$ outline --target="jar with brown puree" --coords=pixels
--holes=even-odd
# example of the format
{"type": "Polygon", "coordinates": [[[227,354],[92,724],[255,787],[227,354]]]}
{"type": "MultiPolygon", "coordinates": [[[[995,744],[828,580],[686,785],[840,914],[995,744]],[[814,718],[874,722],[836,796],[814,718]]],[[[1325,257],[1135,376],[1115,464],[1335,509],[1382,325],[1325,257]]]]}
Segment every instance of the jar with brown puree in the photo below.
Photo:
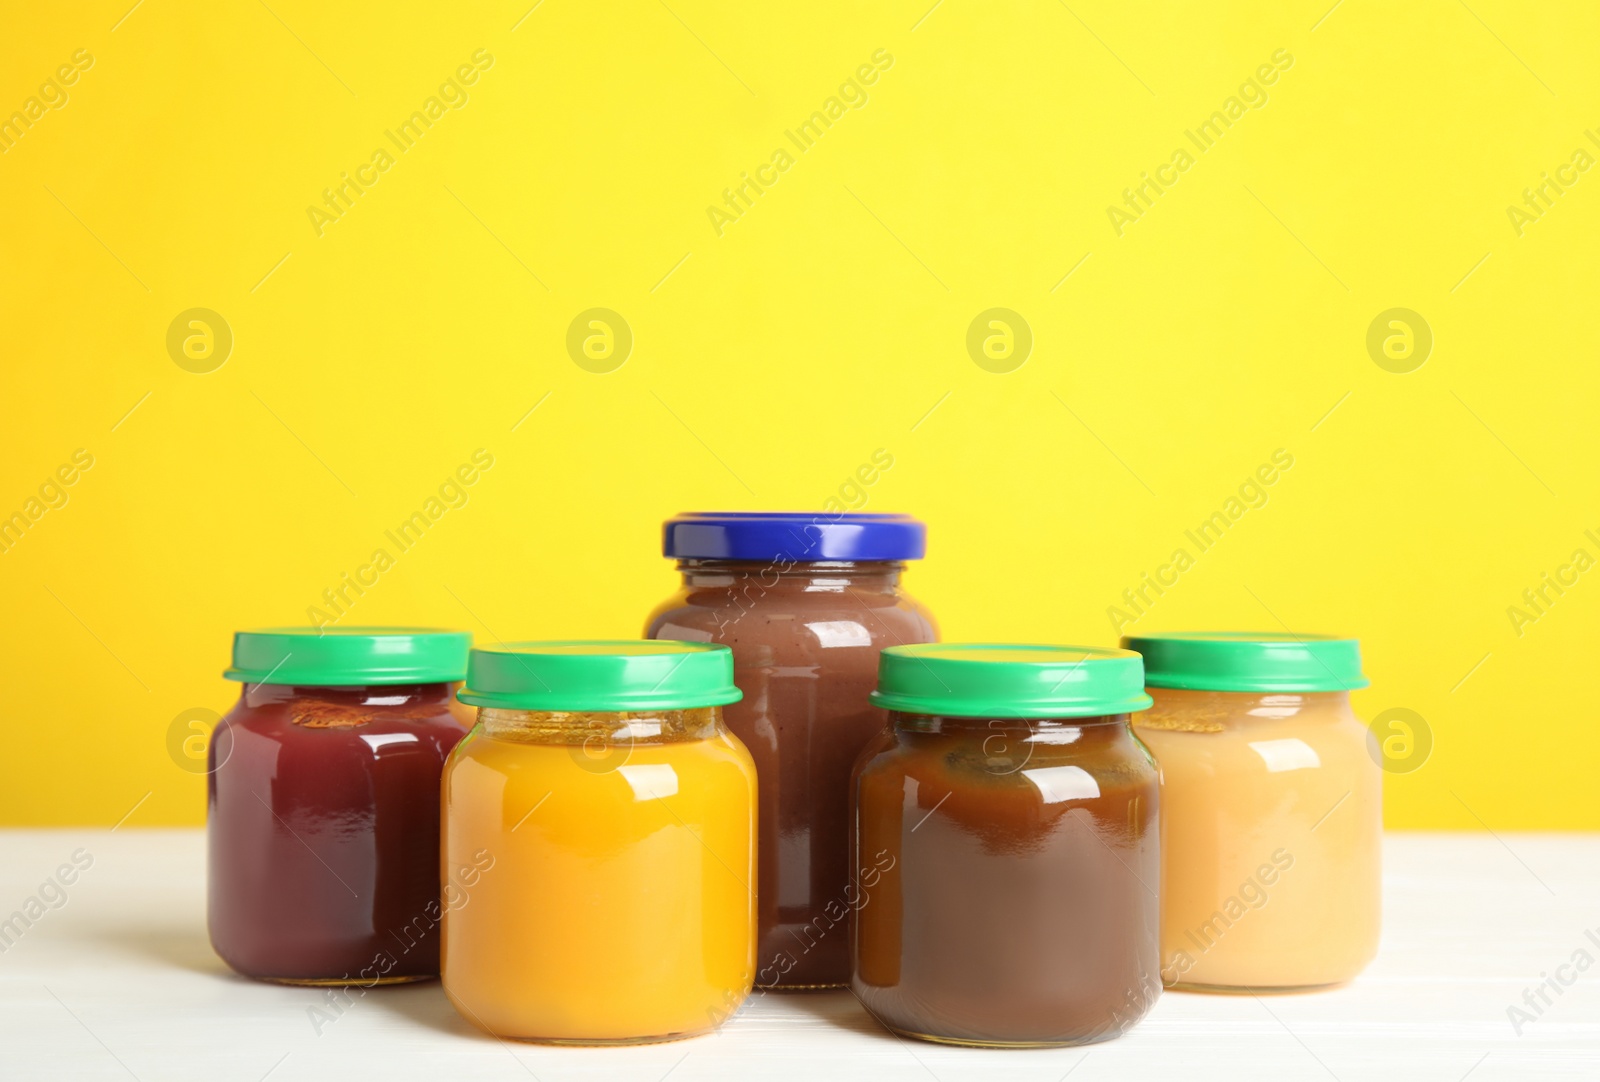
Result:
{"type": "Polygon", "coordinates": [[[650,615],[645,637],[720,643],[732,648],[736,682],[745,697],[725,708],[726,723],[755,760],[758,779],[758,907],[757,986],[796,989],[843,987],[849,980],[848,924],[853,870],[847,860],[850,771],[863,747],[885,728],[885,713],[869,701],[882,648],[936,640],[933,620],[900,586],[905,563],[924,555],[925,526],[908,516],[887,514],[694,513],[665,523],[663,554],[677,559],[683,587],[650,615]]]}
{"type": "Polygon", "coordinates": [[[1158,777],[1155,761],[1130,728],[1129,713],[1149,706],[1140,657],[1129,651],[1057,646],[940,644],[889,648],[883,654],[874,702],[890,711],[891,731],[855,768],[853,867],[873,870],[871,885],[863,875],[857,889],[852,988],[870,1013],[898,1034],[939,1042],[992,1046],[1086,1044],[1119,1036],[1146,1013],[1160,993],[1158,777]]]}

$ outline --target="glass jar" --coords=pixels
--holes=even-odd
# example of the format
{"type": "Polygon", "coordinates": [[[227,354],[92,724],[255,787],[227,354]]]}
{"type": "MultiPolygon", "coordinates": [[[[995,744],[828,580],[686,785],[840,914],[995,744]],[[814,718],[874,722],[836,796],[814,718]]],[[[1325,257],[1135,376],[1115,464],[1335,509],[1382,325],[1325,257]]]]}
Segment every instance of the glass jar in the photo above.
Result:
{"type": "Polygon", "coordinates": [[[1124,644],[1144,655],[1153,708],[1135,717],[1135,727],[1161,765],[1163,884],[1162,976],[1168,986],[1201,991],[1291,991],[1343,983],[1355,977],[1377,953],[1380,925],[1381,769],[1367,749],[1367,729],[1351,710],[1348,691],[1367,686],[1355,640],[1275,633],[1196,633],[1127,638],[1124,644]]]}
{"type": "Polygon", "coordinates": [[[443,983],[451,1001],[466,1018],[497,1036],[556,1044],[629,1044],[678,1039],[712,1030],[739,1007],[751,989],[754,971],[756,773],[749,754],[722,722],[721,707],[740,698],[726,647],[672,642],[612,641],[511,644],[473,651],[462,701],[479,707],[479,722],[456,750],[444,772],[444,869],[493,868],[445,899],[443,983]]]}
{"type": "Polygon", "coordinates": [[[894,1033],[945,1043],[992,1046],[1032,1046],[1089,1043],[1118,1036],[1147,1013],[1162,989],[1158,973],[1158,776],[1151,756],[1129,728],[1129,712],[1148,705],[1137,653],[1076,647],[948,644],[889,648],[883,653],[876,702],[890,710],[892,733],[884,743],[864,754],[855,772],[853,989],[869,1012],[894,1033]]]}
{"type": "Polygon", "coordinates": [[[887,646],[935,641],[938,635],[930,615],[899,586],[906,561],[923,557],[926,531],[921,523],[900,514],[686,514],[665,523],[663,553],[678,560],[683,586],[648,618],[647,638],[723,643],[733,650],[736,681],[746,697],[726,710],[729,727],[751,752],[760,780],[757,985],[800,990],[845,986],[849,978],[846,890],[851,879],[847,861],[850,771],[860,751],[885,728],[885,714],[869,702],[881,650],[887,646]]]}
{"type": "Polygon", "coordinates": [[[466,730],[453,711],[453,686],[464,677],[470,638],[465,632],[407,628],[286,628],[239,632],[226,678],[243,683],[240,700],[215,729],[208,754],[208,925],[213,948],[228,965],[245,976],[295,985],[383,984],[432,978],[439,973],[440,878],[437,858],[439,781],[445,759],[466,730]]]}

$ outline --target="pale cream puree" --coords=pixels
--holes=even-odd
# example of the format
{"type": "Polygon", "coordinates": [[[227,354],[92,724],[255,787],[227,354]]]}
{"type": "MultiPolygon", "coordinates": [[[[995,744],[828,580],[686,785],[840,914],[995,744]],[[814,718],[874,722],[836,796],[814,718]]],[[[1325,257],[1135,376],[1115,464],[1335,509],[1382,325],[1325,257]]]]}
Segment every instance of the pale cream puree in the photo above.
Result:
{"type": "Polygon", "coordinates": [[[1340,983],[1354,977],[1376,954],[1380,922],[1381,771],[1367,751],[1365,726],[1353,715],[1346,692],[1292,693],[1217,692],[1151,688],[1154,708],[1134,718],[1135,729],[1161,767],[1162,926],[1160,939],[1163,981],[1170,986],[1227,990],[1304,988],[1340,983]]]}

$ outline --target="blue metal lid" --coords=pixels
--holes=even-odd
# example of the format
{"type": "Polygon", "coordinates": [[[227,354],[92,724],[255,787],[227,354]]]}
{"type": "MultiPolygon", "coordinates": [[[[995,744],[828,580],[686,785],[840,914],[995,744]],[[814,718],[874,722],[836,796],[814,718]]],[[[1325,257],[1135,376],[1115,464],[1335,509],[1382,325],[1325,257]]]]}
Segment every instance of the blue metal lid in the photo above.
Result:
{"type": "Polygon", "coordinates": [[[827,561],[888,561],[920,559],[925,553],[925,525],[918,520],[902,514],[809,512],[697,512],[681,514],[663,524],[663,555],[684,559],[827,561]]]}

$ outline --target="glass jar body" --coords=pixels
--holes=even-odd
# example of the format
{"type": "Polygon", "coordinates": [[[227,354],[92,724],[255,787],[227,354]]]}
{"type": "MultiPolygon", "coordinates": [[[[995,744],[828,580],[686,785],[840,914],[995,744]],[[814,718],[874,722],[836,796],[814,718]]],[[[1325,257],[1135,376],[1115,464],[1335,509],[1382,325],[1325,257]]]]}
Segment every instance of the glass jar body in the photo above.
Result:
{"type": "Polygon", "coordinates": [[[1293,693],[1218,692],[1152,688],[1153,709],[1135,716],[1135,728],[1154,753],[1162,769],[1163,979],[1169,986],[1214,991],[1293,990],[1343,983],[1357,975],[1376,954],[1380,929],[1381,770],[1369,753],[1366,728],[1352,712],[1346,692],[1293,693]]]}
{"type": "Polygon", "coordinates": [[[1158,781],[1155,763],[1128,726],[1127,715],[1063,720],[954,718],[892,713],[893,730],[881,746],[863,756],[855,775],[856,827],[851,859],[856,873],[853,989],[869,1011],[891,1030],[910,1036],[957,1044],[1023,1046],[1087,1043],[1117,1037],[1146,1013],[1158,995],[1158,781]]]}
{"type": "Polygon", "coordinates": [[[437,864],[439,781],[444,761],[466,730],[453,712],[453,684],[324,688],[246,683],[238,703],[213,732],[208,767],[208,925],[214,950],[244,976],[289,983],[370,985],[431,978],[439,973],[440,883],[437,864]]]}
{"type": "Polygon", "coordinates": [[[750,991],[754,972],[755,768],[747,752],[721,722],[720,707],[629,713],[572,713],[482,709],[479,723],[457,749],[445,771],[443,845],[445,888],[443,977],[446,993],[464,1016],[497,1036],[548,1043],[627,1044],[676,1039],[710,1031],[737,1009],[750,991]]]}
{"type": "Polygon", "coordinates": [[[850,963],[846,925],[840,918],[851,876],[847,858],[850,773],[858,754],[885,726],[885,713],[870,704],[880,652],[885,646],[936,641],[933,619],[900,588],[901,562],[831,562],[683,560],[683,588],[651,614],[645,637],[721,643],[731,647],[743,700],[726,708],[727,725],[751,752],[760,781],[758,985],[800,989],[839,987],[849,982],[850,963]]]}

